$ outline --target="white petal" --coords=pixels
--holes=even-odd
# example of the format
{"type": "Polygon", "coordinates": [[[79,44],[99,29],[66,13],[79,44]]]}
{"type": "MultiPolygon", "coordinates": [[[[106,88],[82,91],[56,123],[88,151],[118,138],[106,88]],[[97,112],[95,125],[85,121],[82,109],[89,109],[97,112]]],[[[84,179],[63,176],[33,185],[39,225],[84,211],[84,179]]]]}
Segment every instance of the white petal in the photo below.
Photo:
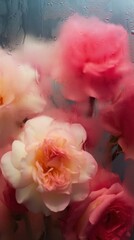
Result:
{"type": "Polygon", "coordinates": [[[35,93],[33,92],[30,93],[25,95],[26,96],[22,96],[22,98],[20,98],[17,104],[17,106],[19,109],[20,111],[22,108],[22,113],[23,113],[22,117],[24,118],[29,116],[34,113],[41,113],[43,111],[44,107],[46,104],[45,100],[42,98],[41,97],[37,91],[35,93]]]}
{"type": "Polygon", "coordinates": [[[27,167],[25,171],[23,169],[17,170],[19,169],[15,168],[11,160],[12,154],[13,153],[9,152],[5,154],[4,154],[1,160],[1,169],[4,176],[11,184],[14,188],[25,187],[26,185],[31,183],[32,175],[28,174],[31,173],[31,168],[27,166],[27,167]]]}
{"type": "Polygon", "coordinates": [[[12,147],[11,160],[15,168],[20,169],[21,165],[21,160],[26,157],[25,144],[20,141],[17,140],[13,142],[12,147]]]}
{"type": "Polygon", "coordinates": [[[43,201],[41,200],[41,196],[37,191],[34,185],[32,184],[30,185],[29,185],[24,188],[20,188],[16,190],[16,199],[19,204],[23,203],[27,208],[33,212],[38,213],[38,212],[42,212],[43,206],[43,201]]]}
{"type": "Polygon", "coordinates": [[[32,130],[34,129],[29,128],[25,128],[23,132],[19,135],[19,139],[24,143],[25,143],[25,144],[27,147],[32,144],[35,143],[39,142],[38,141],[37,137],[34,131],[32,130]]]}
{"type": "Polygon", "coordinates": [[[97,163],[91,154],[85,151],[83,151],[83,158],[85,159],[82,159],[81,164],[81,168],[79,180],[81,183],[86,181],[92,178],[94,178],[92,177],[96,174],[97,170],[97,163]]]}
{"type": "Polygon", "coordinates": [[[1,166],[2,172],[4,176],[12,185],[12,186],[16,188],[20,183],[21,181],[21,175],[19,171],[14,167],[11,161],[11,152],[7,152],[9,153],[4,154],[1,160],[1,166]]]}
{"type": "Polygon", "coordinates": [[[41,116],[39,117],[37,117],[27,121],[25,125],[25,129],[24,127],[25,132],[25,136],[21,135],[21,139],[25,139],[26,140],[25,138],[29,136],[29,135],[32,136],[31,140],[31,142],[29,137],[28,141],[29,139],[29,145],[30,143],[32,144],[34,139],[34,141],[39,141],[39,142],[43,140],[45,137],[47,132],[50,125],[53,121],[53,119],[49,117],[41,116]]]}
{"type": "Polygon", "coordinates": [[[77,147],[81,149],[82,145],[85,141],[87,137],[85,129],[83,128],[81,124],[73,124],[62,122],[58,122],[54,121],[51,125],[51,126],[48,133],[49,136],[57,137],[60,136],[63,138],[63,137],[69,141],[72,144],[77,147]]]}
{"type": "Polygon", "coordinates": [[[81,201],[83,200],[88,196],[89,192],[89,182],[85,182],[87,183],[83,183],[73,184],[72,187],[72,191],[71,200],[74,201],[81,201]]]}
{"type": "Polygon", "coordinates": [[[68,205],[70,201],[70,195],[66,194],[59,193],[55,192],[46,192],[44,195],[44,202],[45,204],[48,208],[49,209],[54,212],[56,212],[64,210],[68,205]]]}
{"type": "Polygon", "coordinates": [[[85,130],[81,124],[72,124],[71,127],[71,132],[75,138],[75,144],[76,146],[81,148],[83,143],[86,141],[87,135],[85,130]]]}

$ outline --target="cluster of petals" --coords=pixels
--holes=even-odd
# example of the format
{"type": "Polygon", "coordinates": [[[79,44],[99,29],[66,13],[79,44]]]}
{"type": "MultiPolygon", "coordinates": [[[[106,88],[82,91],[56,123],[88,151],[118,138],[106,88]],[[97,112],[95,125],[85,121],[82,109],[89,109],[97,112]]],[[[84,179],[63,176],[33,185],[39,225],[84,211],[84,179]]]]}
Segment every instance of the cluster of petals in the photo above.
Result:
{"type": "Polygon", "coordinates": [[[90,96],[104,100],[111,99],[116,95],[116,93],[122,84],[122,76],[128,73],[131,67],[128,48],[128,36],[126,30],[122,26],[104,22],[94,17],[88,18],[83,17],[76,14],[76,15],[70,17],[63,25],[60,31],[57,41],[57,71],[55,71],[55,77],[62,85],[64,95],[68,98],[74,100],[82,100],[90,96]]]}
{"type": "Polygon", "coordinates": [[[40,116],[27,121],[23,130],[18,139],[13,142],[12,146],[12,150],[3,155],[1,162],[1,167],[3,175],[16,190],[16,199],[18,203],[23,203],[29,210],[36,212],[45,212],[45,214],[49,214],[49,210],[56,212],[64,210],[69,205],[70,201],[80,201],[86,198],[89,192],[89,182],[96,173],[97,168],[97,164],[91,154],[83,150],[83,144],[86,139],[86,133],[83,127],[79,124],[71,124],[63,122],[58,122],[51,118],[50,117],[40,116]]]}
{"type": "Polygon", "coordinates": [[[79,202],[73,203],[63,219],[62,220],[62,225],[64,234],[66,240],[80,240],[84,239],[85,240],[90,239],[94,240],[98,239],[103,240],[108,240],[112,239],[119,240],[121,239],[126,240],[130,239],[131,231],[134,222],[133,213],[134,213],[133,200],[132,198],[123,186],[119,180],[118,176],[103,169],[99,169],[98,173],[96,175],[91,184],[91,188],[92,190],[88,198],[80,203],[79,202]]]}
{"type": "Polygon", "coordinates": [[[108,105],[102,107],[101,112],[102,121],[104,128],[114,136],[116,136],[119,144],[123,151],[126,155],[126,158],[134,158],[134,148],[133,150],[134,142],[134,121],[133,123],[134,115],[133,107],[134,101],[134,85],[132,84],[128,84],[123,90],[115,103],[107,104],[108,105]]]}
{"type": "Polygon", "coordinates": [[[38,76],[35,70],[30,67],[26,65],[19,64],[18,62],[14,60],[12,56],[0,49],[0,146],[3,146],[8,143],[8,141],[13,139],[18,133],[26,118],[29,118],[40,112],[42,112],[46,103],[44,99],[41,96],[38,86],[37,82],[38,76]]]}

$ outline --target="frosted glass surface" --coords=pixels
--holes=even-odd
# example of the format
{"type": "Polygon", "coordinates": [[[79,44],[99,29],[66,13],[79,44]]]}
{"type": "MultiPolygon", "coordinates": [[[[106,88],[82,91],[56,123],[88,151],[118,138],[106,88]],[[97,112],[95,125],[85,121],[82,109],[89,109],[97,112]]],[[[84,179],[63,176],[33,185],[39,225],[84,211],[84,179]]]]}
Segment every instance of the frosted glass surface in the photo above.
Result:
{"type": "Polygon", "coordinates": [[[88,16],[97,16],[101,19],[108,22],[112,22],[116,24],[122,24],[127,30],[129,34],[130,42],[130,47],[132,59],[134,62],[134,0],[52,0],[54,1],[48,0],[0,0],[0,45],[5,46],[9,45],[12,43],[19,44],[23,42],[25,36],[30,33],[38,37],[55,38],[57,33],[58,26],[69,16],[77,12],[83,15],[88,16]]]}

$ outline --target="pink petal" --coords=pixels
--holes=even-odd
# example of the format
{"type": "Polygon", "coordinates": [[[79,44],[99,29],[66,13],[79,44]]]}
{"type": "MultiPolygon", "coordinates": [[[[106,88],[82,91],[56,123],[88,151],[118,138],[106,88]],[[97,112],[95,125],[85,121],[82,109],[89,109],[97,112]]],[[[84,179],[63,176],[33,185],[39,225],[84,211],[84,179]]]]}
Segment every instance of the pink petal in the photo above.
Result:
{"type": "Polygon", "coordinates": [[[89,192],[89,182],[85,182],[87,183],[83,183],[73,184],[72,187],[72,191],[71,200],[74,201],[81,201],[83,200],[88,196],[89,192]]]}

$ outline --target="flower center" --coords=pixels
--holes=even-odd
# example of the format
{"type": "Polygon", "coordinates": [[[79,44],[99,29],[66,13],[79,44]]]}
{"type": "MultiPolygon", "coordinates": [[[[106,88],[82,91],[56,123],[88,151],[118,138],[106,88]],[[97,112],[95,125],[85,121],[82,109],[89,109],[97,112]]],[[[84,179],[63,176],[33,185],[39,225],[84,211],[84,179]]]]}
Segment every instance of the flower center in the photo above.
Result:
{"type": "Polygon", "coordinates": [[[64,188],[70,183],[70,175],[66,168],[68,162],[68,158],[63,147],[65,142],[62,140],[58,140],[54,141],[50,140],[45,140],[43,144],[37,151],[35,161],[36,172],[37,174],[36,181],[48,190],[52,190],[64,188]]]}
{"type": "Polygon", "coordinates": [[[45,173],[51,169],[52,168],[56,169],[60,166],[59,165],[61,162],[66,156],[65,152],[58,146],[56,146],[56,144],[50,140],[46,140],[41,147],[37,150],[36,159],[36,160],[42,168],[44,173],[45,173]]]}
{"type": "Polygon", "coordinates": [[[118,229],[120,217],[119,213],[115,210],[111,210],[105,215],[104,219],[104,223],[107,229],[109,229],[117,227],[118,229]]]}

